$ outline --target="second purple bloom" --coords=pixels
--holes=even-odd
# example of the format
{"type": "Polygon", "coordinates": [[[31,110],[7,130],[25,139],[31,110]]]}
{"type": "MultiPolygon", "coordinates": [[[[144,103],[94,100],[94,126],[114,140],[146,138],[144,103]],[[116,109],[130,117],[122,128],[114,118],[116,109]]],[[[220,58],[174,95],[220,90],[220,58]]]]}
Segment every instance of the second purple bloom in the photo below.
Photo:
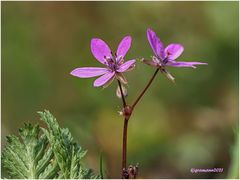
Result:
{"type": "Polygon", "coordinates": [[[149,28],[147,31],[147,37],[151,47],[155,55],[154,57],[153,55],[152,61],[144,61],[145,63],[155,67],[163,67],[167,66],[178,67],[189,67],[196,68],[196,65],[207,65],[207,63],[197,62],[184,62],[176,61],[177,58],[181,55],[184,50],[184,47],[180,44],[178,44],[174,43],[169,45],[165,48],[163,44],[160,39],[161,38],[158,38],[155,32],[149,28]]]}

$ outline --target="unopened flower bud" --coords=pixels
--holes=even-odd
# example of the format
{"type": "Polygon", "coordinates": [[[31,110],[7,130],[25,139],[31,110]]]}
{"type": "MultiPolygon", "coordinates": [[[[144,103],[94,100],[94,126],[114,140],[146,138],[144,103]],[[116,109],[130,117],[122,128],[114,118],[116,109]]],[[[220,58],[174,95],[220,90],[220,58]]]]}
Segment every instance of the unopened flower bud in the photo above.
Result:
{"type": "MultiPolygon", "coordinates": [[[[116,90],[116,94],[118,98],[119,98],[123,97],[121,95],[121,91],[119,85],[116,90]]],[[[122,84],[121,88],[122,86],[123,95],[125,98],[128,94],[127,91],[127,87],[126,89],[122,84]]]]}

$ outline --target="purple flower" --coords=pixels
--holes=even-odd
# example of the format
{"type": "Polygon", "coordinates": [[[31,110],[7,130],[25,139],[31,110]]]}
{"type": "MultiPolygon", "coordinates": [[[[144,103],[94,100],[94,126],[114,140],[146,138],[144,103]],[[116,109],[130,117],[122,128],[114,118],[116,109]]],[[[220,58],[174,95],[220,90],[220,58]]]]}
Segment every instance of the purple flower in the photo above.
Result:
{"type": "Polygon", "coordinates": [[[109,47],[103,40],[95,38],[91,40],[91,49],[92,53],[97,60],[101,63],[105,65],[107,67],[86,67],[78,68],[74,69],[71,73],[71,75],[81,78],[89,78],[99,76],[101,76],[94,81],[94,85],[95,87],[99,87],[101,86],[105,87],[108,85],[116,78],[125,84],[127,83],[126,79],[123,75],[122,73],[133,69],[135,65],[135,60],[130,60],[126,62],[124,62],[124,58],[131,45],[131,36],[127,36],[122,39],[122,40],[118,46],[117,53],[113,54],[109,47]]]}
{"type": "Polygon", "coordinates": [[[159,68],[165,69],[164,67],[168,66],[177,67],[189,67],[196,68],[195,64],[196,65],[207,65],[207,63],[197,62],[184,62],[176,61],[177,58],[181,55],[184,50],[184,47],[180,44],[171,44],[164,48],[164,46],[160,39],[159,39],[154,31],[150,29],[148,29],[147,32],[147,37],[155,56],[152,57],[152,60],[145,60],[144,58],[143,62],[149,65],[159,68]]]}

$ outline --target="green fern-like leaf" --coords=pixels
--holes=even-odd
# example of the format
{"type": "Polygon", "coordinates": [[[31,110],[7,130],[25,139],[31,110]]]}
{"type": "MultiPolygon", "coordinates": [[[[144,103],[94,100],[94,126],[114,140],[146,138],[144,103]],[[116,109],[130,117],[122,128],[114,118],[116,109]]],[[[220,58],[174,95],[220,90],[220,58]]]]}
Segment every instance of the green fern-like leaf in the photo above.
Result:
{"type": "Polygon", "coordinates": [[[13,135],[7,136],[7,144],[2,154],[2,160],[3,166],[7,169],[9,174],[11,178],[15,178],[24,179],[28,178],[35,179],[51,179],[55,178],[62,179],[95,179],[100,177],[98,175],[94,175],[91,169],[84,168],[82,164],[82,159],[85,155],[86,151],[81,148],[77,143],[73,141],[73,138],[71,134],[68,129],[61,128],[52,114],[48,110],[43,112],[39,112],[41,118],[47,125],[48,129],[44,128],[40,128],[39,125],[33,126],[30,124],[26,124],[19,131],[20,138],[13,135]]]}
{"type": "Polygon", "coordinates": [[[85,156],[86,152],[86,151],[81,149],[81,148],[78,144],[73,141],[73,138],[71,134],[68,129],[64,129],[60,128],[60,127],[56,120],[53,116],[49,111],[44,111],[46,112],[40,112],[41,120],[43,120],[47,125],[48,126],[48,130],[44,129],[42,129],[44,133],[48,138],[49,141],[52,146],[53,151],[56,159],[61,170],[61,174],[59,175],[63,178],[68,179],[89,179],[96,178],[99,176],[93,176],[92,171],[88,169],[84,169],[81,164],[81,159],[85,156]]]}
{"type": "Polygon", "coordinates": [[[51,166],[51,160],[53,156],[53,153],[51,149],[47,150],[48,142],[46,135],[40,133],[40,129],[39,125],[33,126],[30,124],[25,124],[23,128],[19,129],[19,133],[21,138],[19,138],[13,135],[7,136],[7,140],[8,144],[4,150],[2,155],[3,159],[3,164],[8,170],[11,177],[18,178],[39,178],[44,168],[45,170],[47,166],[51,166]]]}

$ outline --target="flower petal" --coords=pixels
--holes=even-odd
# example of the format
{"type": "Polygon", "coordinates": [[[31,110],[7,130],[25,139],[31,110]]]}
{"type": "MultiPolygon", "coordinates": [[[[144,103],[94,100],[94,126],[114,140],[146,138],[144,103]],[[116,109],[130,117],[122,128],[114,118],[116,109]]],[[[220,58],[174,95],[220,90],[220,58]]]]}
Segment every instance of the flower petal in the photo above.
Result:
{"type": "Polygon", "coordinates": [[[131,46],[131,40],[132,42],[131,36],[127,36],[123,38],[118,46],[117,52],[117,56],[120,57],[120,55],[123,59],[124,57],[128,51],[131,46]]]}
{"type": "Polygon", "coordinates": [[[70,74],[77,77],[84,78],[88,78],[102,75],[108,72],[109,70],[106,68],[90,67],[85,67],[81,68],[77,68],[73,70],[70,74]]]}
{"type": "Polygon", "coordinates": [[[109,72],[105,74],[104,75],[98,78],[94,81],[94,87],[98,87],[103,86],[107,84],[108,84],[108,82],[112,80],[114,78],[115,74],[115,72],[109,72]]]}
{"type": "Polygon", "coordinates": [[[117,71],[118,72],[124,72],[133,68],[135,65],[136,60],[130,60],[126,62],[121,65],[120,66],[117,71]]]}
{"type": "Polygon", "coordinates": [[[184,51],[184,47],[180,44],[171,44],[167,46],[164,51],[165,55],[165,58],[166,56],[168,60],[174,60],[178,58],[182,53],[184,51]]]}
{"type": "Polygon", "coordinates": [[[165,58],[164,55],[164,46],[160,39],[159,39],[154,31],[149,28],[147,31],[147,37],[152,49],[157,57],[161,58],[163,60],[165,58]]]}
{"type": "Polygon", "coordinates": [[[107,44],[102,40],[100,39],[95,38],[91,40],[91,49],[92,53],[94,56],[100,63],[105,64],[107,63],[105,59],[105,57],[113,58],[112,57],[111,50],[107,44]]]}
{"type": "Polygon", "coordinates": [[[209,63],[195,62],[182,62],[171,61],[167,62],[166,66],[179,67],[189,67],[196,68],[195,64],[196,65],[206,65],[209,63]]]}

